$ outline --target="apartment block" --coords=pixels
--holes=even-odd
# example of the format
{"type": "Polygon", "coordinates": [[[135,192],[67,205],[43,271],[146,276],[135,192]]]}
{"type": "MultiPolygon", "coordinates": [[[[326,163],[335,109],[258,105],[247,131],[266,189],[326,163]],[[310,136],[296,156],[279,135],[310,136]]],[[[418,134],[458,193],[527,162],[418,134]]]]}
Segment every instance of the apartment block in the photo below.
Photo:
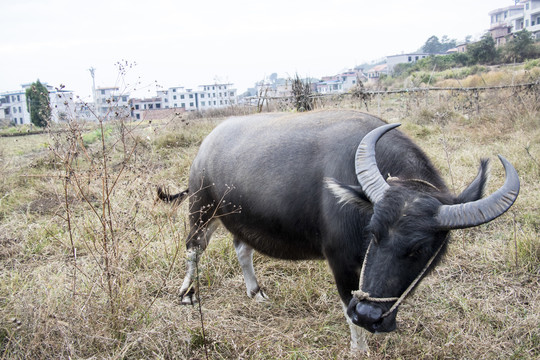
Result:
{"type": "Polygon", "coordinates": [[[497,45],[501,45],[505,44],[509,36],[524,29],[532,33],[533,37],[540,41],[540,0],[524,0],[514,5],[496,9],[489,12],[490,18],[490,28],[489,30],[497,45]]]}
{"type": "Polygon", "coordinates": [[[94,108],[97,116],[103,120],[107,120],[122,117],[130,116],[130,103],[129,105],[130,94],[126,92],[122,92],[118,87],[99,87],[95,90],[94,97],[95,101],[94,108]]]}
{"type": "MultiPolygon", "coordinates": [[[[26,89],[31,87],[32,83],[22,85],[20,90],[10,91],[0,94],[0,110],[2,121],[11,123],[15,125],[31,124],[30,113],[26,99],[26,89]]],[[[42,83],[48,91],[49,95],[49,104],[51,111],[51,120],[57,122],[65,120],[75,112],[75,104],[73,100],[73,92],[69,90],[58,89],[44,83],[42,83]]]]}

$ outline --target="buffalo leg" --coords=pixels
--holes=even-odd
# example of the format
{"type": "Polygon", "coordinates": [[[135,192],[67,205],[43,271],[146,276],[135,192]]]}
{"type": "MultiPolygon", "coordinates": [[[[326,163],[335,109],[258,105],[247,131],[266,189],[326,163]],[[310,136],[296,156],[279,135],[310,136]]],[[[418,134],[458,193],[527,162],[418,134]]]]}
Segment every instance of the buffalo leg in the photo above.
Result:
{"type": "Polygon", "coordinates": [[[350,349],[351,353],[356,355],[363,354],[367,353],[369,349],[366,339],[366,331],[362,328],[354,324],[351,320],[347,314],[347,306],[342,303],[343,309],[347,323],[349,326],[351,338],[350,345],[350,349]]]}
{"type": "Polygon", "coordinates": [[[241,241],[238,237],[234,237],[234,245],[239,262],[242,269],[244,280],[246,287],[247,291],[247,295],[251,298],[253,298],[257,301],[265,301],[269,299],[264,292],[260,287],[256,278],[253,265],[253,248],[241,241]]]}
{"type": "Polygon", "coordinates": [[[193,281],[197,275],[197,270],[199,259],[209,243],[211,237],[217,226],[216,222],[211,222],[203,227],[198,227],[192,224],[190,232],[186,240],[186,264],[187,270],[181,287],[179,291],[179,295],[181,299],[181,304],[192,305],[197,301],[196,292],[197,290],[193,281]]]}
{"type": "Polygon", "coordinates": [[[356,269],[358,266],[341,261],[335,261],[331,257],[328,261],[333,273],[340,297],[342,301],[342,305],[345,315],[346,320],[349,326],[351,338],[350,345],[351,354],[363,354],[368,352],[368,347],[365,336],[365,330],[353,323],[347,313],[347,306],[352,298],[351,292],[358,289],[359,275],[356,269]]]}

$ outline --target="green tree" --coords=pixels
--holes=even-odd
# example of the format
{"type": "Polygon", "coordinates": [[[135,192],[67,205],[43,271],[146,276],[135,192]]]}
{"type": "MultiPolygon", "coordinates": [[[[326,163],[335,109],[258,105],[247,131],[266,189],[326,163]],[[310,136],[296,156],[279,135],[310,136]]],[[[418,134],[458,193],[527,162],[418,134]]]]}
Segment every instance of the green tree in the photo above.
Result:
{"type": "Polygon", "coordinates": [[[426,41],[422,48],[422,51],[429,54],[435,54],[439,53],[439,52],[441,45],[439,38],[434,35],[429,38],[426,41]]]}
{"type": "Polygon", "coordinates": [[[504,60],[507,62],[520,62],[537,56],[538,52],[534,44],[534,40],[531,33],[525,29],[521,31],[516,33],[512,39],[506,44],[503,51],[504,53],[504,60]]]}
{"type": "Polygon", "coordinates": [[[467,50],[471,64],[471,65],[479,63],[482,64],[490,64],[495,62],[497,58],[497,50],[495,46],[495,42],[493,38],[490,33],[485,33],[482,37],[480,41],[473,43],[468,45],[467,50]]]}
{"type": "Polygon", "coordinates": [[[452,48],[456,47],[456,39],[451,39],[445,34],[440,41],[437,36],[434,35],[427,39],[427,40],[421,49],[424,52],[430,54],[441,54],[452,48]]]}
{"type": "Polygon", "coordinates": [[[51,117],[51,113],[49,95],[48,91],[44,85],[38,80],[33,83],[30,87],[26,89],[26,97],[27,107],[30,114],[31,122],[35,125],[39,127],[46,127],[50,121],[51,117]]]}
{"type": "Polygon", "coordinates": [[[442,39],[441,40],[441,45],[440,50],[439,48],[440,53],[444,53],[450,49],[455,48],[457,45],[457,41],[454,39],[449,39],[447,35],[443,35],[442,39]]]}

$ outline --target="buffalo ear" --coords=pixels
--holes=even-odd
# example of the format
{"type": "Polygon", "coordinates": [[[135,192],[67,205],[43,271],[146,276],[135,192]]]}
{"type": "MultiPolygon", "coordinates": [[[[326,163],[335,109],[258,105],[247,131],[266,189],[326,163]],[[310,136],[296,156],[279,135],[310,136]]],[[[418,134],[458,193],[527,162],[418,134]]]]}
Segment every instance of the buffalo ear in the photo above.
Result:
{"type": "Polygon", "coordinates": [[[472,202],[481,199],[484,195],[484,191],[486,186],[488,174],[489,163],[489,159],[482,159],[480,165],[477,176],[465,190],[456,198],[455,202],[456,204],[472,202]]]}
{"type": "Polygon", "coordinates": [[[352,204],[358,206],[362,208],[370,208],[365,210],[372,211],[373,206],[372,204],[360,186],[356,185],[347,185],[340,182],[332,178],[325,178],[324,181],[325,185],[334,195],[338,199],[338,203],[344,204],[352,204]]]}

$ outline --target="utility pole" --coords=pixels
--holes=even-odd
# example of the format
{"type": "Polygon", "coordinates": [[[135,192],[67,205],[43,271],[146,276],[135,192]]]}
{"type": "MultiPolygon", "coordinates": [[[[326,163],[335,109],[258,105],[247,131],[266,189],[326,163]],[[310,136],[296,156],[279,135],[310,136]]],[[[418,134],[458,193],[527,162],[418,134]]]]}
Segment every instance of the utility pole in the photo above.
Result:
{"type": "Polygon", "coordinates": [[[96,98],[95,81],[95,68],[91,67],[89,70],[90,73],[92,78],[92,94],[93,98],[94,106],[97,106],[96,102],[96,98]]]}

